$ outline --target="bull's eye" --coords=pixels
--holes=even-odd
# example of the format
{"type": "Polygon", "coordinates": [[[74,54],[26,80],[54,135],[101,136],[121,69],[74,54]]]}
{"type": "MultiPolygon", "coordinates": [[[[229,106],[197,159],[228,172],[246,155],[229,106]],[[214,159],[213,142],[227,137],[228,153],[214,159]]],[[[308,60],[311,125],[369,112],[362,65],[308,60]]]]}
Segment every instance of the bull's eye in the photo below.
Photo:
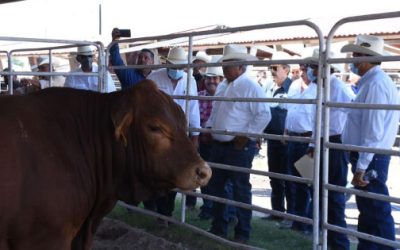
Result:
{"type": "Polygon", "coordinates": [[[155,125],[150,125],[148,126],[150,130],[150,131],[156,133],[161,132],[161,128],[159,126],[155,125]]]}

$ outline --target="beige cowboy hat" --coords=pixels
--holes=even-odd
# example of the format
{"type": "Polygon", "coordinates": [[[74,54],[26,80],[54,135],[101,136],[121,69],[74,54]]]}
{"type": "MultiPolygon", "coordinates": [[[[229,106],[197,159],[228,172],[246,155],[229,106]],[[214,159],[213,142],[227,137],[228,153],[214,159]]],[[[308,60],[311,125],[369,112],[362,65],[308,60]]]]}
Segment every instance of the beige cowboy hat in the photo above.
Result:
{"type": "Polygon", "coordinates": [[[374,56],[388,55],[388,53],[384,51],[384,40],[380,37],[369,35],[358,35],[354,44],[348,44],[342,47],[341,52],[343,53],[350,52],[364,54],[374,56]]]}
{"type": "Polygon", "coordinates": [[[245,46],[236,44],[228,44],[227,46],[226,44],[223,50],[223,54],[222,58],[219,59],[219,62],[222,62],[227,60],[231,60],[250,61],[257,60],[259,59],[255,56],[251,55],[247,53],[247,49],[245,46]]]}
{"type": "Polygon", "coordinates": [[[166,58],[166,60],[172,64],[186,64],[188,61],[187,55],[184,49],[180,47],[174,47],[170,49],[168,54],[166,58]]]}

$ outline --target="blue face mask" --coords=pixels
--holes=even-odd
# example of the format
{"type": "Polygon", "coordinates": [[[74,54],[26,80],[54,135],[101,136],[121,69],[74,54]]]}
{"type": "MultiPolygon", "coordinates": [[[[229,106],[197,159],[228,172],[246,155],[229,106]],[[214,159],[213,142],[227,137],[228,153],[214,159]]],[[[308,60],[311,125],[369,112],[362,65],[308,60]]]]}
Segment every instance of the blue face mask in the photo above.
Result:
{"type": "Polygon", "coordinates": [[[351,63],[349,64],[350,68],[351,72],[352,72],[357,75],[359,75],[359,71],[358,68],[353,64],[355,63],[351,63]]]}
{"type": "Polygon", "coordinates": [[[310,82],[315,82],[316,84],[316,79],[317,79],[313,74],[313,69],[309,67],[307,69],[307,76],[310,82]]]}
{"type": "Polygon", "coordinates": [[[178,80],[183,77],[183,70],[172,69],[168,69],[168,75],[171,79],[176,80],[178,80]]]}

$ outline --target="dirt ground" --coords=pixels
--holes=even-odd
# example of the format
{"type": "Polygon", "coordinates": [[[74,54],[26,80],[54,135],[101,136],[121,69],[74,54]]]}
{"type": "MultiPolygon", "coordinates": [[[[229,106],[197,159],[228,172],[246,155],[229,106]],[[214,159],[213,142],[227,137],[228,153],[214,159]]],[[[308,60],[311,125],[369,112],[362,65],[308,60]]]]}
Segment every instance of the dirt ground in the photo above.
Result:
{"type": "Polygon", "coordinates": [[[171,250],[184,250],[188,248],[186,248],[179,244],[172,243],[162,238],[157,237],[150,234],[140,229],[134,228],[120,221],[107,218],[104,218],[102,223],[96,233],[93,245],[93,250],[134,250],[155,249],[162,250],[166,249],[171,250]]]}

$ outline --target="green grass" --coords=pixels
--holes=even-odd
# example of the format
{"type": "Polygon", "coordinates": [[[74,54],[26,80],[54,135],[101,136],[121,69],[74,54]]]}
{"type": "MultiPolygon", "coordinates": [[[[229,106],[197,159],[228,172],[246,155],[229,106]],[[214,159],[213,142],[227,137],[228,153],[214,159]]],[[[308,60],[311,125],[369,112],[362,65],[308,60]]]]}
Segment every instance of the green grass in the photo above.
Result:
{"type": "MultiPolygon", "coordinates": [[[[112,218],[121,220],[137,228],[141,228],[150,233],[176,243],[180,243],[184,246],[190,249],[213,249],[218,250],[233,249],[206,237],[205,237],[186,228],[175,225],[165,228],[161,228],[156,222],[155,218],[139,213],[128,214],[126,209],[117,205],[109,215],[112,218]]],[[[312,238],[290,230],[285,230],[279,229],[277,223],[262,220],[257,217],[253,217],[252,222],[252,230],[249,245],[265,249],[274,250],[294,249],[299,250],[308,250],[312,248],[312,238]]],[[[186,210],[186,223],[193,225],[202,229],[207,230],[210,226],[210,221],[199,220],[197,217],[199,210],[198,208],[191,210],[186,210]]],[[[179,220],[180,216],[180,199],[177,198],[173,217],[179,220]]],[[[229,225],[228,239],[232,240],[233,234],[233,225],[229,225]]]]}

